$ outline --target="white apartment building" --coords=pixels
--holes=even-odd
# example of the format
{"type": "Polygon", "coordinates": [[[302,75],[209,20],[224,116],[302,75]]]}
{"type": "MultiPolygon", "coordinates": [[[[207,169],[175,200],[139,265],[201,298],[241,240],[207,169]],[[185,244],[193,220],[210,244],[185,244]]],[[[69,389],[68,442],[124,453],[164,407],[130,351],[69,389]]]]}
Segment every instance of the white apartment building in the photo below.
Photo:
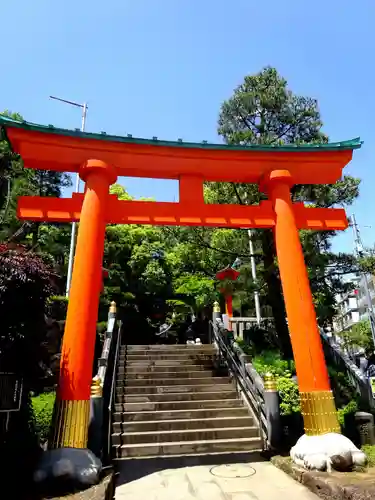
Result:
{"type": "Polygon", "coordinates": [[[349,329],[356,323],[360,321],[360,317],[359,302],[358,298],[359,294],[358,289],[356,289],[345,294],[340,294],[336,297],[338,313],[337,314],[333,321],[333,331],[338,334],[344,331],[349,329]]]}
{"type": "MultiPolygon", "coordinates": [[[[364,277],[355,277],[351,280],[355,287],[353,290],[345,294],[338,294],[336,297],[338,312],[333,321],[333,332],[338,335],[342,332],[351,328],[355,323],[368,318],[366,293],[364,277]]],[[[372,304],[375,311],[375,277],[371,275],[366,276],[372,304]]]]}
{"type": "MultiPolygon", "coordinates": [[[[364,278],[361,278],[359,285],[358,292],[358,297],[359,313],[360,317],[359,320],[368,319],[367,304],[366,295],[364,282],[364,278]]],[[[367,275],[367,280],[369,291],[370,299],[375,312],[375,276],[371,275],[367,275]]]]}

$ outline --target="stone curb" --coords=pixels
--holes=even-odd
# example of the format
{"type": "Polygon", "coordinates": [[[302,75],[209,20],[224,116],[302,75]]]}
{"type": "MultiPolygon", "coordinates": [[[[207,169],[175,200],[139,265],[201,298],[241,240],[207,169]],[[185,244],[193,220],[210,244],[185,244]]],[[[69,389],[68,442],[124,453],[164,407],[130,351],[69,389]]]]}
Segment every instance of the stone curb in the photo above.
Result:
{"type": "MultiPolygon", "coordinates": [[[[346,485],[344,481],[341,485],[338,479],[325,473],[314,471],[307,471],[297,466],[291,462],[289,458],[276,456],[271,459],[272,464],[290,476],[297,481],[305,486],[312,492],[324,500],[370,500],[375,498],[375,483],[373,480],[371,484],[350,484],[350,478],[346,485]]],[[[346,473],[340,473],[344,475],[346,473]]]]}
{"type": "Polygon", "coordinates": [[[114,480],[115,478],[113,472],[111,472],[104,477],[100,482],[100,483],[86,490],[78,492],[77,493],[61,497],[55,497],[49,500],[112,500],[114,495],[114,480]]]}

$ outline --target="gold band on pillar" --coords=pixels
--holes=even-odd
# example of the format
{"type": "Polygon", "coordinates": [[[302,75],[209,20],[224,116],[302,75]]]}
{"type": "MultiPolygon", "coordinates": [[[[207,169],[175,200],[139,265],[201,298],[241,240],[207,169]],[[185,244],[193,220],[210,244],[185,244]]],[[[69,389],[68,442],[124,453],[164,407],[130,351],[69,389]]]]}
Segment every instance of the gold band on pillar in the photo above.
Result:
{"type": "Polygon", "coordinates": [[[320,435],[328,433],[341,433],[341,429],[338,421],[338,417],[333,396],[332,391],[318,391],[314,392],[300,392],[301,410],[304,420],[305,433],[308,435],[320,435]]]}
{"type": "Polygon", "coordinates": [[[87,446],[89,421],[90,415],[90,400],[56,400],[54,416],[54,430],[53,437],[50,448],[61,448],[65,447],[78,448],[86,448],[87,446]]]}

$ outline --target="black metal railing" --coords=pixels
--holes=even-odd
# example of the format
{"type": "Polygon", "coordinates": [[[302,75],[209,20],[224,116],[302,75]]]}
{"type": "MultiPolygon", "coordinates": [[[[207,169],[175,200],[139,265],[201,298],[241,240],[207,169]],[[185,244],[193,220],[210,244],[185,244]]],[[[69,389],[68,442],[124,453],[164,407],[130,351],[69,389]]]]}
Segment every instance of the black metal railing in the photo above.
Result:
{"type": "Polygon", "coordinates": [[[332,343],[326,334],[321,331],[321,336],[326,359],[331,361],[341,371],[345,374],[350,384],[355,390],[360,397],[361,401],[371,408],[375,407],[375,401],[373,397],[368,378],[356,365],[344,351],[339,346],[332,343]]]}
{"type": "Polygon", "coordinates": [[[111,463],[111,447],[112,419],[115,397],[115,387],[116,381],[118,360],[120,348],[122,331],[122,321],[117,321],[116,312],[116,305],[112,302],[108,317],[107,329],[103,344],[101,356],[98,360],[98,370],[96,375],[93,380],[91,399],[91,415],[89,433],[89,448],[106,464],[111,463]]]}
{"type": "MultiPolygon", "coordinates": [[[[356,365],[338,344],[333,343],[331,339],[327,336],[322,328],[319,328],[323,346],[325,357],[341,371],[345,374],[350,384],[366,405],[370,408],[375,408],[375,402],[369,382],[368,378],[356,365]]],[[[256,318],[237,317],[229,319],[235,338],[243,339],[245,330],[251,326],[256,324],[256,318]]],[[[273,318],[264,318],[262,322],[262,326],[274,330],[275,328],[273,318]]]]}
{"type": "Polygon", "coordinates": [[[111,461],[111,439],[113,419],[113,413],[115,400],[116,382],[118,363],[121,342],[122,328],[122,322],[120,321],[112,337],[111,347],[109,351],[108,361],[106,374],[103,385],[103,406],[104,412],[103,423],[103,427],[105,434],[105,441],[103,444],[103,461],[107,462],[111,461]]]}
{"type": "Polygon", "coordinates": [[[246,368],[245,364],[239,357],[238,351],[236,349],[233,341],[229,340],[225,334],[225,331],[221,323],[215,322],[211,322],[211,329],[212,337],[218,349],[219,359],[220,364],[225,364],[229,372],[234,378],[259,424],[259,436],[261,440],[263,450],[268,449],[268,429],[265,404],[264,393],[262,385],[256,379],[256,372],[252,373],[246,368]]]}

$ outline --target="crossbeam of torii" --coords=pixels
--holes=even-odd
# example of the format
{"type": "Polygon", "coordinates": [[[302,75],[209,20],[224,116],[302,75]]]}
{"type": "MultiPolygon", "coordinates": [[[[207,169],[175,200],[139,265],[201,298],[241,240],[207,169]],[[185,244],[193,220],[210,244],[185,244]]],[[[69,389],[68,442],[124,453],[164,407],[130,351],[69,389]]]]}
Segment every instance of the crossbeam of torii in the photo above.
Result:
{"type": "Polygon", "coordinates": [[[67,172],[78,172],[86,184],[84,195],[73,195],[71,199],[20,198],[18,212],[21,218],[30,220],[64,222],[80,220],[71,289],[64,336],[56,412],[57,423],[52,446],[85,448],[87,444],[90,390],[97,315],[102,274],[105,228],[107,223],[204,226],[219,227],[273,228],[279,267],[299,387],[306,434],[316,435],[340,431],[326,366],[298,230],[303,229],[326,230],[346,229],[347,222],[344,210],[305,207],[300,203],[291,203],[291,186],[298,184],[331,184],[340,179],[343,169],[351,159],[353,150],[361,146],[359,139],[331,144],[268,146],[253,145],[249,147],[160,141],[110,136],[103,134],[89,134],[20,122],[0,117],[2,130],[16,152],[20,154],[26,167],[67,172]],[[125,176],[174,179],[180,182],[179,203],[120,201],[109,193],[110,185],[116,182],[117,176],[125,176]],[[269,199],[255,206],[205,204],[203,196],[204,181],[243,183],[256,183],[269,199]]]}
{"type": "MultiPolygon", "coordinates": [[[[197,198],[194,191],[188,190],[191,203],[182,201],[178,203],[118,200],[116,195],[109,196],[105,219],[106,223],[125,224],[140,224],[182,226],[197,226],[239,228],[273,228],[276,224],[276,214],[270,201],[262,201],[259,205],[251,206],[197,203],[197,198]]],[[[81,212],[84,199],[84,194],[73,194],[72,198],[19,197],[17,214],[20,219],[38,221],[61,222],[71,222],[80,220],[81,212]]],[[[301,229],[322,230],[341,230],[346,228],[348,224],[344,209],[310,208],[305,207],[303,203],[293,203],[293,211],[297,227],[301,229]]],[[[180,179],[180,195],[185,184],[184,179],[180,179]]],[[[203,192],[203,182],[200,178],[201,189],[203,192]]],[[[190,184],[190,178],[186,184],[190,184]]]]}

